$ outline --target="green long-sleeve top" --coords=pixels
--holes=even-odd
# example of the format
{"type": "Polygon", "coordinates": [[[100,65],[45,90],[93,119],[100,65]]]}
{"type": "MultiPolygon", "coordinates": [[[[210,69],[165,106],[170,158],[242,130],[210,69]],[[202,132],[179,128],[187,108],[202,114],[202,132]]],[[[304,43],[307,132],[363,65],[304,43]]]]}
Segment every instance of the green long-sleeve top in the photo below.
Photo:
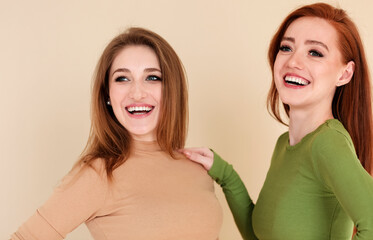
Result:
{"type": "Polygon", "coordinates": [[[209,172],[210,176],[222,186],[224,193],[237,225],[244,239],[277,240],[322,240],[326,239],[341,240],[351,240],[354,225],[358,230],[353,240],[373,240],[373,179],[362,167],[356,155],[352,141],[348,133],[339,121],[333,119],[327,121],[315,130],[304,137],[298,144],[290,146],[288,132],[280,136],[277,142],[266,179],[255,206],[248,194],[246,189],[240,178],[231,165],[224,161],[215,152],[213,165],[209,172]]]}

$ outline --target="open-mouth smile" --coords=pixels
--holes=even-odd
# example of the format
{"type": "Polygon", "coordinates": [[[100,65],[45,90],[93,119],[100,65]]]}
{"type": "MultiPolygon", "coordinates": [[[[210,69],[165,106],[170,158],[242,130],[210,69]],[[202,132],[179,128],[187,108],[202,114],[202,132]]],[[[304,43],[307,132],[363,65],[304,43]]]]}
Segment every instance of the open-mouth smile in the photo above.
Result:
{"type": "Polygon", "coordinates": [[[148,105],[143,105],[141,106],[129,106],[125,107],[126,111],[131,115],[138,116],[146,115],[150,113],[154,108],[154,106],[148,105]]]}
{"type": "Polygon", "coordinates": [[[306,86],[310,84],[310,81],[307,80],[299,77],[294,76],[290,76],[286,75],[284,78],[284,81],[288,84],[294,86],[306,86]]]}

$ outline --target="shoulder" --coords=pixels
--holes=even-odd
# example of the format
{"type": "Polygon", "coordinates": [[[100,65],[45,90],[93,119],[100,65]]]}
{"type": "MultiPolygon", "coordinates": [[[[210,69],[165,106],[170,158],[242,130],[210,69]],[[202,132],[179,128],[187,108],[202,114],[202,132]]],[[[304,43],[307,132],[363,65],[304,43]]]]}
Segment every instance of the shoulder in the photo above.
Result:
{"type": "Polygon", "coordinates": [[[287,139],[288,139],[289,135],[289,134],[288,130],[287,132],[282,133],[279,137],[277,141],[283,141],[287,139]]]}
{"type": "Polygon", "coordinates": [[[85,162],[74,166],[71,170],[69,174],[70,175],[82,174],[86,174],[90,175],[90,174],[102,176],[106,175],[105,160],[101,158],[97,158],[87,163],[85,162]]]}
{"type": "Polygon", "coordinates": [[[360,161],[358,160],[354,146],[350,136],[347,131],[339,121],[334,119],[328,121],[323,125],[321,127],[315,135],[313,139],[312,146],[312,158],[319,171],[324,171],[329,174],[339,169],[343,169],[347,171],[351,166],[360,165],[360,161]]]}
{"type": "Polygon", "coordinates": [[[285,132],[278,137],[276,144],[276,146],[280,144],[287,143],[289,138],[289,132],[287,132],[289,131],[285,132]]]}
{"type": "Polygon", "coordinates": [[[289,131],[285,132],[278,137],[275,147],[274,152],[276,152],[280,149],[283,149],[283,145],[284,146],[288,145],[289,139],[289,132],[287,132],[289,131]]]}
{"type": "Polygon", "coordinates": [[[330,120],[324,124],[323,124],[314,137],[312,145],[312,160],[317,174],[320,178],[333,192],[339,187],[344,188],[352,182],[363,181],[362,176],[367,175],[358,158],[351,138],[347,131],[338,120],[330,120]]]}
{"type": "Polygon", "coordinates": [[[342,148],[348,148],[350,151],[355,152],[354,146],[351,137],[347,131],[344,127],[342,123],[335,119],[331,119],[324,124],[320,126],[316,133],[313,137],[312,146],[312,150],[317,152],[322,151],[336,151],[342,148]]]}
{"type": "Polygon", "coordinates": [[[106,188],[107,182],[107,178],[104,159],[98,158],[88,163],[84,163],[74,166],[70,171],[61,181],[61,183],[58,188],[62,190],[74,186],[72,185],[79,186],[90,185],[95,186],[99,188],[106,188]]]}
{"type": "Polygon", "coordinates": [[[43,218],[47,219],[49,223],[57,224],[55,227],[66,234],[72,230],[71,226],[77,226],[84,221],[94,218],[99,210],[103,207],[107,199],[108,187],[107,180],[104,174],[101,172],[100,167],[103,166],[102,160],[98,159],[93,161],[91,165],[85,164],[75,166],[62,180],[51,196],[39,210],[42,214],[43,218]]]}

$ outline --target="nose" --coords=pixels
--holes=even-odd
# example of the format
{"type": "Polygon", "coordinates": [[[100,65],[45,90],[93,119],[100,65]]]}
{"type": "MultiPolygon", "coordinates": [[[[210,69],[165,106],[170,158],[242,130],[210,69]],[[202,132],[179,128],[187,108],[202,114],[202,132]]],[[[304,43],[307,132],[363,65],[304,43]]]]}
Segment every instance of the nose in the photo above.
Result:
{"type": "Polygon", "coordinates": [[[288,66],[291,68],[303,69],[303,57],[301,53],[297,52],[293,52],[293,53],[288,60],[288,66]]]}
{"type": "Polygon", "coordinates": [[[129,94],[129,97],[135,100],[140,100],[146,97],[147,95],[146,90],[142,83],[140,82],[134,82],[131,86],[129,94]]]}

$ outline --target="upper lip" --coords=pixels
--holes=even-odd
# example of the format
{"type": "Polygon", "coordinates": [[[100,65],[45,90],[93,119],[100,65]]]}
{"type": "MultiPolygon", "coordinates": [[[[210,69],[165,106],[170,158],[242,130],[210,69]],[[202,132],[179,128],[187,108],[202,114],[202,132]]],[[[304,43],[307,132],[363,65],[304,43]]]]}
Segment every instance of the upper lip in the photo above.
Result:
{"type": "Polygon", "coordinates": [[[144,106],[153,107],[153,105],[145,103],[133,103],[128,105],[127,104],[126,108],[131,107],[139,107],[144,106]]]}

